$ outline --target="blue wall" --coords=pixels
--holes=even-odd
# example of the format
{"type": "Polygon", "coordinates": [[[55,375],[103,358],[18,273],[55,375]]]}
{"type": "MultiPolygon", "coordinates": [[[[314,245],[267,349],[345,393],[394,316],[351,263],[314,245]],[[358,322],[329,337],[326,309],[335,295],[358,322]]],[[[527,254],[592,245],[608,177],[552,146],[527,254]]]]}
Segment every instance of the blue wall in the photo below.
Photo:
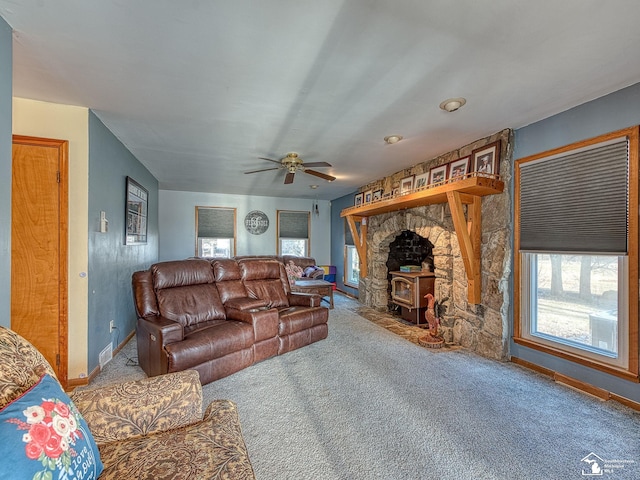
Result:
{"type": "Polygon", "coordinates": [[[91,372],[98,364],[99,353],[111,341],[115,349],[128,334],[135,330],[136,320],[131,288],[131,274],[135,271],[145,269],[158,259],[158,182],[150,173],[106,127],[94,113],[89,112],[89,186],[88,279],[89,283],[88,318],[89,337],[88,342],[88,367],[91,372]],[[148,243],[144,245],[124,245],[124,234],[125,192],[127,175],[149,190],[148,233],[148,243]],[[105,211],[108,222],[108,232],[100,233],[100,211],[105,211]],[[118,330],[109,333],[109,320],[114,320],[118,330]]]}
{"type": "Polygon", "coordinates": [[[10,327],[10,277],[11,255],[11,203],[12,163],[12,30],[6,22],[0,16],[0,325],[10,327]]]}
{"type": "Polygon", "coordinates": [[[331,243],[331,264],[337,267],[336,282],[338,289],[357,297],[358,295],[358,290],[344,285],[344,247],[345,235],[344,218],[340,217],[341,211],[345,208],[353,206],[355,192],[331,201],[331,230],[332,234],[331,243]]]}
{"type": "MultiPolygon", "coordinates": [[[[639,83],[530,125],[515,131],[514,160],[585,139],[640,124],[640,83],[639,83]]],[[[512,341],[510,347],[511,355],[607,390],[640,403],[640,385],[540,352],[516,344],[512,341]]],[[[637,297],[629,301],[638,301],[637,297]]],[[[629,319],[637,322],[639,319],[629,319]]]]}

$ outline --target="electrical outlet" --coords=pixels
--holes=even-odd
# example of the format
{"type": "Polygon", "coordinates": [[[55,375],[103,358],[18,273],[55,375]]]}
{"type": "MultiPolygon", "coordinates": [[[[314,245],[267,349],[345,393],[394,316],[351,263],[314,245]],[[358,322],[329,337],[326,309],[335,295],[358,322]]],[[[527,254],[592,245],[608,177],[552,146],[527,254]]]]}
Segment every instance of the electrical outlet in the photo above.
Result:
{"type": "Polygon", "coordinates": [[[115,324],[114,320],[110,320],[110,332],[114,331],[116,327],[115,328],[115,324]]]}

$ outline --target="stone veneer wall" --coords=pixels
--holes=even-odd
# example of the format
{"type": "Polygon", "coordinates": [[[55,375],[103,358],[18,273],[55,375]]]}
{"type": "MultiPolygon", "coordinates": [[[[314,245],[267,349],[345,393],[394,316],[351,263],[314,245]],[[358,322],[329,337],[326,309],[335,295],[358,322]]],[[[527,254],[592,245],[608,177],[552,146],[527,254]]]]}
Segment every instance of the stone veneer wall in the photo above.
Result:
{"type": "Polygon", "coordinates": [[[470,155],[472,151],[497,140],[501,140],[500,174],[505,186],[503,194],[482,197],[482,250],[481,254],[482,284],[482,304],[474,305],[467,303],[467,283],[465,270],[448,204],[439,204],[420,207],[369,217],[367,240],[368,269],[367,277],[360,279],[359,302],[380,311],[386,311],[388,302],[386,261],[389,253],[389,244],[404,230],[410,230],[428,239],[435,246],[433,250],[436,277],[435,288],[436,300],[443,302],[448,309],[441,319],[442,332],[447,342],[458,344],[489,358],[506,359],[508,343],[509,279],[512,250],[510,239],[512,230],[511,211],[512,131],[507,129],[434,159],[404,170],[362,187],[361,191],[383,189],[384,193],[392,191],[404,177],[428,172],[430,168],[470,155]]]}

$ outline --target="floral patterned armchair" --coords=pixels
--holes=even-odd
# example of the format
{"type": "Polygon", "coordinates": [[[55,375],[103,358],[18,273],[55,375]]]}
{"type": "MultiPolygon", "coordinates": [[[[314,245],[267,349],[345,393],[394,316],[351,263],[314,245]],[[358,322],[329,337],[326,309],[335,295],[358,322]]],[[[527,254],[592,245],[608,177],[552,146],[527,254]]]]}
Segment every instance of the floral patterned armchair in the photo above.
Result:
{"type": "MultiPolygon", "coordinates": [[[[86,421],[99,450],[104,469],[99,478],[104,479],[255,479],[244,443],[235,404],[225,400],[212,401],[202,416],[202,392],[197,371],[188,370],[182,372],[149,378],[138,381],[110,385],[102,388],[77,390],[70,396],[86,421]]],[[[11,330],[0,327],[0,410],[27,391],[46,373],[55,377],[54,372],[44,358],[31,344],[11,330]]]]}

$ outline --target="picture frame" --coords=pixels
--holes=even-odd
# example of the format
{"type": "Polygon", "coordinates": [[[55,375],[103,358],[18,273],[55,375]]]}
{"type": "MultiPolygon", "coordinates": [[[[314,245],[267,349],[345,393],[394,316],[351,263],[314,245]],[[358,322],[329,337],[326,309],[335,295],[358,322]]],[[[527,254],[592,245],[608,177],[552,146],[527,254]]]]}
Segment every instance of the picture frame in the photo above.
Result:
{"type": "Polygon", "coordinates": [[[147,243],[147,235],[148,227],[147,223],[148,211],[148,191],[139,183],[127,176],[126,181],[125,208],[125,245],[141,245],[147,243]]]}
{"type": "Polygon", "coordinates": [[[402,195],[410,193],[413,189],[415,175],[411,175],[402,179],[400,183],[400,195],[402,195]]]}
{"type": "Polygon", "coordinates": [[[479,176],[491,176],[499,174],[500,152],[500,140],[475,150],[472,153],[472,159],[473,171],[479,176]]]}
{"type": "Polygon", "coordinates": [[[415,176],[414,184],[414,188],[415,190],[419,190],[428,186],[429,174],[429,172],[425,172],[425,173],[415,176]]]}
{"type": "Polygon", "coordinates": [[[459,180],[465,178],[469,172],[469,168],[471,156],[467,156],[451,162],[450,161],[448,172],[448,180],[451,181],[459,180]]]}
{"type": "Polygon", "coordinates": [[[381,200],[383,195],[383,191],[382,189],[378,189],[373,192],[373,196],[372,200],[375,201],[381,200]]]}
{"type": "Polygon", "coordinates": [[[359,206],[363,204],[364,197],[364,193],[361,192],[361,193],[356,194],[354,197],[354,206],[359,206]]]}
{"type": "Polygon", "coordinates": [[[367,190],[369,191],[364,192],[364,203],[369,203],[372,201],[373,195],[373,191],[371,190],[367,190]]]}
{"type": "Polygon", "coordinates": [[[429,184],[430,186],[443,184],[447,181],[448,164],[438,166],[430,168],[429,177],[429,184]]]}

